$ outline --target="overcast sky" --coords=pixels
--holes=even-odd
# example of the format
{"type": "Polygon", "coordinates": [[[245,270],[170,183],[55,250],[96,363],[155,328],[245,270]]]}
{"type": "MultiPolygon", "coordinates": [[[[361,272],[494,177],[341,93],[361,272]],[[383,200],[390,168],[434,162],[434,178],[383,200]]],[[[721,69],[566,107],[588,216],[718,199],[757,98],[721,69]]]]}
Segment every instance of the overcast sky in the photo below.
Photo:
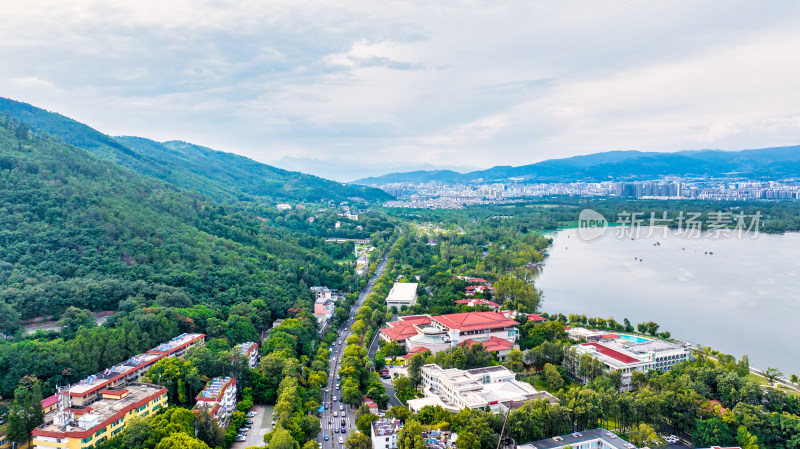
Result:
{"type": "Polygon", "coordinates": [[[65,114],[111,135],[136,135],[161,140],[180,139],[268,162],[287,156],[356,161],[478,166],[521,165],[549,158],[612,150],[668,151],[706,148],[737,149],[800,144],[800,1],[710,1],[455,1],[169,0],[150,1],[29,0],[4,4],[0,11],[0,95],[65,114]]]}

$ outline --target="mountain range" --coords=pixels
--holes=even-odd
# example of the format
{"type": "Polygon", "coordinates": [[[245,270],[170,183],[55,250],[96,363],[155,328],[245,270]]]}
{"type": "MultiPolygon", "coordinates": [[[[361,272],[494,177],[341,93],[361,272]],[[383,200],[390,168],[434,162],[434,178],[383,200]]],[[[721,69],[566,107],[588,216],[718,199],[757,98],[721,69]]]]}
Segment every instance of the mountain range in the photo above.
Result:
{"type": "Polygon", "coordinates": [[[499,166],[462,174],[451,170],[417,171],[387,174],[382,176],[365,178],[352,182],[361,185],[377,185],[395,183],[415,183],[438,182],[447,184],[460,183],[507,182],[561,182],[657,179],[666,176],[695,177],[719,177],[734,176],[758,179],[771,179],[800,177],[800,146],[781,147],[735,151],[706,150],[681,151],[672,153],[662,152],[620,151],[605,152],[559,159],[553,159],[522,166],[499,166]]]}
{"type": "Polygon", "coordinates": [[[345,184],[306,174],[281,169],[240,156],[181,141],[158,142],[140,137],[115,137],[109,136],[73,119],[22,102],[0,97],[0,111],[15,119],[51,136],[57,137],[66,143],[83,149],[94,155],[132,170],[140,174],[156,178],[179,187],[200,192],[218,201],[295,202],[346,201],[351,198],[362,198],[368,201],[384,201],[392,197],[381,190],[345,184]]]}

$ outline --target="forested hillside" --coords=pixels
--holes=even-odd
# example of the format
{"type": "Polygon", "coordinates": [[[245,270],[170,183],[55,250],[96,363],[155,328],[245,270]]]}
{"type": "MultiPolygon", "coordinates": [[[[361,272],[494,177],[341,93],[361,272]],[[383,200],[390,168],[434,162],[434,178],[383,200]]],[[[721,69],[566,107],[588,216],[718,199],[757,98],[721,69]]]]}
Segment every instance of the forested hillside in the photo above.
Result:
{"type": "Polygon", "coordinates": [[[194,303],[205,302],[227,305],[259,298],[266,300],[276,319],[286,315],[286,309],[299,299],[310,299],[304,285],[323,284],[338,288],[350,284],[349,274],[324,251],[336,249],[321,238],[294,233],[236,208],[213,203],[206,198],[136,174],[95,157],[86,152],[34,133],[29,126],[4,119],[0,128],[0,248],[0,303],[11,305],[24,318],[46,314],[58,314],[70,305],[93,310],[112,310],[124,299],[139,296],[155,297],[161,291],[180,291],[194,303]]]}
{"type": "Polygon", "coordinates": [[[47,111],[28,104],[0,97],[0,109],[20,121],[102,158],[131,169],[141,174],[154,177],[183,188],[199,191],[219,201],[296,202],[346,201],[351,198],[361,198],[367,201],[383,201],[392,197],[379,189],[348,185],[301,173],[284,170],[243,157],[184,142],[175,141],[160,143],[148,139],[133,137],[112,138],[86,125],[59,114],[47,111]]]}

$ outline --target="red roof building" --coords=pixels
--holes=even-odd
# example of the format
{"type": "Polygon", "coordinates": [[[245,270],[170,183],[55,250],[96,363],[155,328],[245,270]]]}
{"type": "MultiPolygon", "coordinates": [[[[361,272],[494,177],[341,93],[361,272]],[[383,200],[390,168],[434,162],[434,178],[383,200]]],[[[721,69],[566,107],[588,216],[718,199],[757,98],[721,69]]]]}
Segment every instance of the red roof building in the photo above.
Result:
{"type": "Polygon", "coordinates": [[[402,357],[407,360],[408,360],[416,354],[421,353],[427,352],[431,352],[428,348],[420,347],[415,347],[410,350],[409,350],[407,354],[402,357]]]}
{"type": "Polygon", "coordinates": [[[432,318],[428,315],[413,315],[411,316],[399,317],[398,321],[388,322],[387,327],[380,330],[380,335],[383,340],[387,341],[395,341],[402,344],[408,338],[416,335],[420,333],[422,328],[426,327],[431,324],[432,318]]]}
{"type": "Polygon", "coordinates": [[[510,319],[499,313],[495,312],[468,312],[464,313],[449,314],[433,317],[432,325],[444,330],[457,330],[463,333],[477,333],[477,331],[488,331],[512,327],[516,327],[519,323],[514,320],[510,319]]]}
{"type": "Polygon", "coordinates": [[[527,318],[529,322],[530,321],[534,321],[538,323],[547,321],[547,318],[545,318],[539,315],[535,314],[529,314],[527,318]]]}
{"type": "Polygon", "coordinates": [[[596,343],[585,343],[580,346],[593,346],[597,352],[625,364],[637,363],[641,360],[627,355],[603,345],[596,343]]]}
{"type": "Polygon", "coordinates": [[[496,311],[501,306],[494,302],[485,299],[479,298],[470,298],[468,299],[455,300],[456,304],[464,304],[473,307],[484,305],[489,307],[496,311]]]}
{"type": "Polygon", "coordinates": [[[514,348],[514,343],[510,342],[507,340],[496,337],[491,337],[488,341],[483,341],[468,339],[458,345],[470,347],[475,344],[481,344],[486,352],[492,352],[509,351],[514,348]]]}

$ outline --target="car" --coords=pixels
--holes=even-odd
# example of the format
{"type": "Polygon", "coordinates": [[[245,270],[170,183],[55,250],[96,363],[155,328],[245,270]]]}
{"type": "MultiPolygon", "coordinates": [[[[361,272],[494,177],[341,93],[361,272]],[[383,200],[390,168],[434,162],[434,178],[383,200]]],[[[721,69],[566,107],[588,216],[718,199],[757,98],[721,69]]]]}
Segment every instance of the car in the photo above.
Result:
{"type": "Polygon", "coordinates": [[[341,428],[341,433],[343,433],[343,434],[347,432],[346,428],[347,427],[343,426],[341,428]]]}
{"type": "Polygon", "coordinates": [[[336,384],[336,389],[339,390],[340,388],[340,384],[336,384]]]}
{"type": "Polygon", "coordinates": [[[338,433],[339,431],[339,429],[334,427],[334,433],[338,433]]]}
{"type": "Polygon", "coordinates": [[[333,415],[334,417],[338,417],[338,413],[337,411],[333,411],[333,415]]]}
{"type": "Polygon", "coordinates": [[[317,416],[318,418],[322,418],[322,414],[321,412],[317,412],[317,416]]]}
{"type": "MultiPolygon", "coordinates": [[[[254,423],[252,419],[248,419],[245,421],[247,424],[251,424],[252,425],[254,423]]],[[[273,422],[274,424],[274,421],[273,422]]]]}
{"type": "Polygon", "coordinates": [[[344,410],[344,406],[342,405],[340,405],[339,408],[340,411],[344,410]]]}
{"type": "Polygon", "coordinates": [[[381,412],[380,412],[376,415],[380,417],[385,417],[385,413],[381,412]]]}
{"type": "Polygon", "coordinates": [[[324,439],[325,441],[329,441],[329,436],[326,432],[326,434],[324,434],[324,439]]]}
{"type": "Polygon", "coordinates": [[[248,427],[243,427],[239,429],[238,428],[239,433],[245,433],[245,434],[249,432],[250,428],[248,427]]]}
{"type": "Polygon", "coordinates": [[[246,441],[246,437],[240,435],[236,437],[236,441],[241,442],[242,442],[246,441]]]}
{"type": "Polygon", "coordinates": [[[252,418],[256,416],[257,414],[256,412],[252,411],[251,411],[246,414],[247,419],[248,418],[252,418]]]}
{"type": "Polygon", "coordinates": [[[333,402],[337,401],[337,397],[335,396],[334,395],[332,401],[335,401],[333,402]]]}
{"type": "Polygon", "coordinates": [[[345,419],[342,419],[340,425],[341,423],[342,428],[343,427],[347,424],[346,423],[345,419]]]}
{"type": "Polygon", "coordinates": [[[338,442],[341,444],[345,443],[344,442],[343,438],[341,436],[338,438],[338,442]]]}

